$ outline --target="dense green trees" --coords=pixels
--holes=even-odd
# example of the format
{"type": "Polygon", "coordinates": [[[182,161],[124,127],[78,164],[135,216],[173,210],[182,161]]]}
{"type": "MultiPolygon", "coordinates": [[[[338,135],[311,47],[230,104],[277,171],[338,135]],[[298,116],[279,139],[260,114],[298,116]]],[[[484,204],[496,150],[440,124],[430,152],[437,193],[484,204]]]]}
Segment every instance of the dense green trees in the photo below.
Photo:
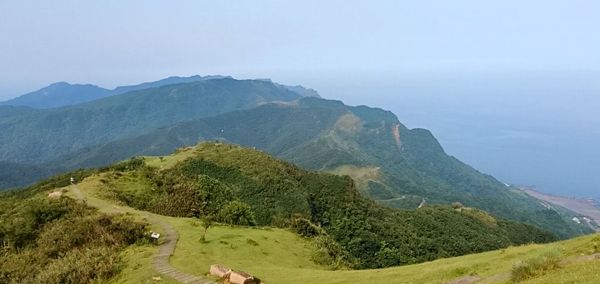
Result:
{"type": "Polygon", "coordinates": [[[251,209],[248,205],[238,200],[233,201],[229,202],[219,211],[219,219],[223,222],[230,224],[248,226],[255,225],[256,223],[254,216],[254,214],[251,209]]]}
{"type": "MultiPolygon", "coordinates": [[[[133,137],[149,132],[158,128],[170,126],[175,123],[254,107],[264,102],[277,101],[290,101],[302,97],[296,93],[267,81],[255,80],[237,80],[224,78],[217,80],[211,80],[164,86],[131,92],[124,94],[82,104],[53,109],[18,111],[5,107],[0,107],[0,161],[7,161],[42,164],[56,160],[66,163],[66,155],[90,146],[96,147],[118,139],[133,137]]],[[[137,154],[130,152],[126,157],[117,157],[117,161],[137,154]]],[[[74,158],[81,160],[86,159],[84,154],[74,158]]],[[[110,157],[120,153],[109,150],[110,157]]]]}

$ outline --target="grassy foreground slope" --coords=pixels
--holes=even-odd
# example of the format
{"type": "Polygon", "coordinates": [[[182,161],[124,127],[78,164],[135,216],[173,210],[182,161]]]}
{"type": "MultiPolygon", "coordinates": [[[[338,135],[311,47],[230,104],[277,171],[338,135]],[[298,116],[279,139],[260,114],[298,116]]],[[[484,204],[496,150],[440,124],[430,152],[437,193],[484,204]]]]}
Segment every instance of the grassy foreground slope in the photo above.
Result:
{"type": "MultiPolygon", "coordinates": [[[[309,261],[314,249],[310,241],[286,230],[267,228],[255,228],[235,226],[216,226],[208,230],[205,243],[199,241],[203,228],[196,218],[185,218],[163,217],[177,229],[180,239],[170,263],[176,268],[197,275],[205,274],[211,264],[218,263],[255,274],[267,283],[443,283],[472,276],[482,283],[506,283],[510,281],[513,266],[520,262],[542,257],[549,252],[560,252],[560,258],[564,263],[560,267],[529,278],[522,283],[595,283],[600,273],[600,260],[577,260],[599,251],[600,241],[598,234],[555,243],[540,245],[527,245],[465,256],[443,259],[419,264],[381,269],[363,270],[345,270],[333,271],[309,261]]],[[[150,248],[135,247],[127,250],[125,258],[128,262],[119,276],[111,281],[114,283],[151,283],[151,276],[160,276],[150,268],[150,248]]],[[[78,186],[87,195],[89,204],[100,207],[102,212],[110,212],[118,208],[127,208],[108,200],[100,199],[105,193],[100,181],[102,176],[90,176],[78,186]]],[[[148,164],[168,168],[174,163],[170,156],[162,158],[147,158],[148,164]]],[[[162,276],[162,283],[176,283],[162,276]]],[[[179,159],[188,154],[184,152],[173,159],[179,159]]],[[[137,210],[129,209],[130,213],[136,214],[137,210]]]]}
{"type": "MultiPolygon", "coordinates": [[[[201,242],[200,237],[203,229],[199,220],[195,218],[188,218],[161,216],[138,210],[106,198],[105,188],[101,181],[106,177],[106,173],[97,173],[87,177],[76,186],[77,192],[70,185],[59,190],[66,190],[66,194],[74,199],[85,200],[86,204],[106,214],[120,214],[125,213],[143,219],[148,215],[152,215],[160,220],[168,223],[176,229],[179,236],[175,253],[170,260],[171,264],[176,268],[194,275],[203,275],[207,273],[210,265],[216,263],[224,264],[234,268],[249,271],[258,275],[267,283],[278,283],[277,279],[285,279],[282,271],[298,268],[308,268],[323,271],[326,267],[314,263],[311,259],[315,249],[314,244],[307,240],[288,230],[265,227],[251,227],[220,225],[216,224],[209,230],[205,241],[201,242]]],[[[127,248],[120,256],[125,262],[119,275],[109,281],[112,283],[157,283],[151,279],[161,277],[160,283],[179,283],[153,270],[152,261],[157,250],[154,246],[146,244],[127,248]]],[[[158,225],[150,223],[151,229],[162,234],[164,233],[158,225]]],[[[164,164],[172,162],[167,157],[164,164]]]]}
{"type": "MultiPolygon", "coordinates": [[[[471,255],[437,260],[419,264],[380,269],[362,270],[344,270],[332,271],[312,265],[296,251],[307,251],[305,242],[294,241],[297,237],[287,231],[287,236],[281,231],[272,231],[268,229],[250,229],[225,226],[219,226],[207,234],[208,243],[198,242],[199,228],[190,221],[184,219],[177,222],[177,228],[181,234],[181,240],[172,259],[173,266],[191,273],[206,272],[211,264],[218,263],[253,273],[268,283],[444,283],[468,276],[475,276],[483,283],[505,283],[510,281],[513,267],[520,262],[542,257],[550,251],[559,251],[561,260],[573,259],[592,252],[592,240],[599,237],[594,235],[556,243],[540,245],[528,245],[471,255]],[[269,244],[278,239],[279,247],[286,246],[286,250],[274,250],[269,244]],[[247,245],[246,239],[256,240],[259,245],[247,245]]],[[[527,279],[523,283],[595,283],[600,275],[600,260],[584,260],[566,263],[561,267],[527,279]]]]}

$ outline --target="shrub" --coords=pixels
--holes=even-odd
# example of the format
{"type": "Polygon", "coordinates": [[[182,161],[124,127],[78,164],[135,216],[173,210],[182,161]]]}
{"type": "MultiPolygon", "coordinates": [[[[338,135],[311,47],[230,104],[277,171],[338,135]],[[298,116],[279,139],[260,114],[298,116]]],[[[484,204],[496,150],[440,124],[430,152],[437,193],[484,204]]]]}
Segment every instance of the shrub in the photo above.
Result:
{"type": "Polygon", "coordinates": [[[460,209],[464,207],[462,203],[458,202],[453,202],[452,204],[452,208],[456,209],[460,209]]]}
{"type": "Polygon", "coordinates": [[[246,204],[240,201],[235,200],[226,204],[224,208],[220,212],[220,220],[226,223],[234,225],[242,225],[251,226],[256,224],[253,213],[250,207],[246,204]]]}
{"type": "Polygon", "coordinates": [[[593,238],[591,242],[592,243],[591,248],[591,252],[592,254],[596,253],[600,253],[600,236],[597,236],[593,238]]]}
{"type": "Polygon", "coordinates": [[[11,211],[0,215],[0,241],[10,245],[10,249],[0,254],[0,283],[83,283],[104,282],[119,272],[120,268],[118,255],[122,249],[142,239],[147,225],[135,221],[130,217],[100,214],[95,210],[67,198],[52,200],[34,198],[27,200],[14,200],[16,205],[11,211]]]}
{"type": "Polygon", "coordinates": [[[119,256],[112,249],[105,247],[100,248],[87,248],[81,251],[75,250],[69,252],[63,257],[52,261],[35,275],[28,276],[32,280],[26,279],[22,283],[57,283],[90,283],[103,280],[106,281],[120,272],[121,268],[119,256]]]}
{"type": "Polygon", "coordinates": [[[546,252],[539,256],[514,265],[511,272],[511,280],[516,282],[521,281],[537,276],[542,275],[552,270],[556,269],[560,267],[560,252],[557,250],[552,250],[547,252],[546,252]]]}
{"type": "Polygon", "coordinates": [[[294,218],[292,221],[292,229],[298,234],[305,237],[314,237],[319,235],[322,234],[322,229],[307,219],[303,218],[294,218]]]}
{"type": "Polygon", "coordinates": [[[314,238],[314,244],[316,248],[311,258],[313,262],[322,265],[328,266],[332,269],[341,269],[355,266],[347,252],[335,241],[327,235],[322,235],[314,238]]]}
{"type": "Polygon", "coordinates": [[[107,168],[108,169],[116,171],[131,171],[144,168],[146,165],[145,161],[143,157],[134,157],[130,159],[116,164],[107,168]]]}
{"type": "Polygon", "coordinates": [[[211,215],[215,214],[225,205],[230,201],[234,199],[233,194],[231,189],[222,183],[218,180],[210,177],[206,175],[199,175],[197,179],[197,198],[200,206],[199,211],[204,215],[211,215]]]}

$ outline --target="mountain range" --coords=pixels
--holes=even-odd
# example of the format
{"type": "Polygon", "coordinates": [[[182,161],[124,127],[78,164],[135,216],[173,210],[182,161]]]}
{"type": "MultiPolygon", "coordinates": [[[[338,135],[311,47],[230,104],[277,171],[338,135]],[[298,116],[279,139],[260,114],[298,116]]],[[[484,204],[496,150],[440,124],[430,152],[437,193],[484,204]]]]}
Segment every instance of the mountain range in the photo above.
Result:
{"type": "Polygon", "coordinates": [[[592,232],[589,227],[570,221],[575,213],[558,205],[550,206],[514,187],[507,186],[488,175],[481,173],[444,152],[443,148],[427,129],[408,129],[390,111],[364,106],[347,106],[341,102],[323,99],[313,90],[298,86],[289,87],[266,80],[237,80],[230,77],[173,77],[155,82],[126,87],[118,87],[102,98],[79,103],[74,100],[57,108],[33,109],[47,98],[39,94],[40,103],[30,103],[29,107],[0,105],[0,161],[20,174],[10,175],[18,178],[4,187],[27,184],[41,177],[82,167],[100,167],[132,156],[147,155],[165,155],[180,147],[207,140],[220,140],[256,148],[308,169],[321,170],[352,177],[363,194],[391,208],[415,209],[421,204],[448,204],[456,202],[485,210],[496,216],[531,224],[550,231],[562,238],[592,232]]]}
{"type": "Polygon", "coordinates": [[[158,87],[166,85],[199,81],[226,77],[217,75],[204,77],[196,75],[188,77],[179,77],[175,76],[156,81],[143,83],[129,86],[120,86],[111,90],[90,84],[70,84],[66,82],[58,82],[37,90],[0,103],[0,105],[25,106],[42,109],[59,107],[73,105],[99,99],[132,91],[158,87]]]}

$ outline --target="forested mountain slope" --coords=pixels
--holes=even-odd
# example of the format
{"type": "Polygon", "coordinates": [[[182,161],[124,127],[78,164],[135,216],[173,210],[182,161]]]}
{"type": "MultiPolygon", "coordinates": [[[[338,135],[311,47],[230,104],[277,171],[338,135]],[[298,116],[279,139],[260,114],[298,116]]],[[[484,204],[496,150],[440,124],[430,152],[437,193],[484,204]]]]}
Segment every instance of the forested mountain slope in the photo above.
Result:
{"type": "Polygon", "coordinates": [[[28,93],[18,97],[6,101],[0,102],[0,105],[23,106],[42,109],[58,107],[86,102],[99,99],[113,95],[110,90],[89,84],[70,84],[66,82],[57,82],[33,92],[28,93]]]}
{"type": "Polygon", "coordinates": [[[0,160],[29,163],[43,163],[88,146],[99,145],[121,138],[130,137],[142,134],[162,126],[167,126],[178,122],[211,116],[235,110],[250,108],[270,101],[290,101],[302,97],[296,93],[268,82],[253,80],[235,80],[226,78],[222,79],[202,81],[185,84],[168,85],[163,87],[141,90],[69,107],[41,110],[31,110],[15,113],[14,109],[10,115],[0,113],[0,117],[4,117],[0,122],[0,160]]]}
{"type": "Polygon", "coordinates": [[[554,232],[562,237],[591,232],[588,228],[573,223],[563,209],[546,207],[537,200],[512,187],[507,187],[490,176],[481,173],[445,153],[437,141],[429,131],[422,129],[408,129],[390,112],[364,106],[350,107],[339,102],[313,98],[304,98],[294,103],[267,104],[250,110],[238,111],[163,128],[141,136],[117,141],[95,148],[86,149],[64,158],[64,162],[71,167],[82,166],[97,166],[135,155],[160,155],[168,153],[181,146],[193,144],[200,140],[223,140],[264,150],[279,157],[307,168],[329,171],[352,176],[362,192],[376,200],[391,207],[402,208],[415,208],[422,202],[447,204],[457,202],[486,210],[495,215],[536,225],[554,232]]]}
{"type": "Polygon", "coordinates": [[[161,155],[169,153],[178,147],[195,144],[203,140],[223,140],[260,149],[308,169],[323,170],[352,176],[361,192],[383,204],[397,208],[416,208],[420,203],[447,204],[455,202],[483,209],[497,216],[525,222],[550,230],[561,237],[565,237],[590,232],[589,228],[571,222],[569,212],[559,207],[546,207],[537,200],[514,188],[507,187],[490,176],[481,173],[447,154],[430,132],[424,129],[407,129],[392,112],[364,106],[352,107],[339,102],[312,97],[312,92],[291,91],[292,87],[283,86],[266,80],[236,80],[229,77],[171,85],[135,91],[69,107],[42,110],[14,107],[0,107],[0,161],[39,166],[44,170],[19,175],[38,178],[39,173],[57,173],[81,167],[103,166],[135,155],[161,155]]]}

